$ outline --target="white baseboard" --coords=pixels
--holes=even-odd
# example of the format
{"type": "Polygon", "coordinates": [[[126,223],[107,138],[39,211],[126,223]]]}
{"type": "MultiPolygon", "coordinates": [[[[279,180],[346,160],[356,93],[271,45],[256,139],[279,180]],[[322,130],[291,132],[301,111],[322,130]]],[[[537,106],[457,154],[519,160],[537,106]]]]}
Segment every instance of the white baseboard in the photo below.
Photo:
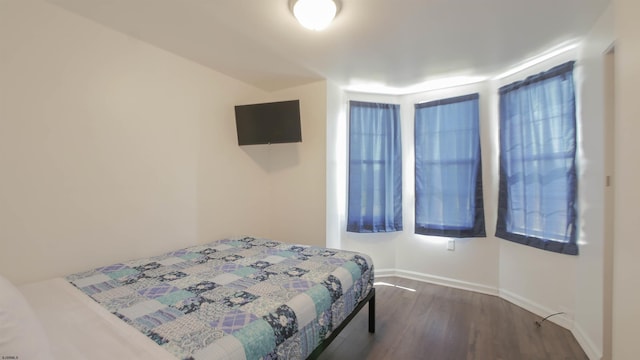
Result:
{"type": "MultiPolygon", "coordinates": [[[[375,275],[376,279],[395,276],[440,285],[496,296],[497,296],[539,316],[542,319],[547,316],[557,312],[523,297],[506,290],[480,284],[462,281],[454,279],[399,269],[375,269],[375,275]]],[[[590,360],[600,360],[602,355],[593,342],[576,322],[570,314],[561,314],[549,318],[548,320],[572,332],[577,341],[584,351],[590,360]]]]}
{"type": "Polygon", "coordinates": [[[493,287],[475,283],[467,282],[449,278],[426,274],[411,271],[395,269],[383,269],[379,270],[375,270],[375,277],[378,278],[394,276],[445,286],[496,296],[498,295],[498,289],[493,287]]]}
{"type": "MultiPolygon", "coordinates": [[[[541,305],[523,297],[506,290],[502,289],[500,291],[500,297],[518,306],[535,314],[541,318],[540,321],[545,317],[558,312],[541,305]]],[[[573,327],[573,318],[567,314],[561,314],[548,318],[547,320],[571,331],[573,327]]]]}
{"type": "Polygon", "coordinates": [[[395,276],[395,269],[374,269],[374,275],[376,277],[374,278],[395,276]]]}
{"type": "Polygon", "coordinates": [[[592,340],[586,334],[578,322],[574,322],[573,328],[571,331],[578,342],[590,360],[601,360],[603,355],[601,350],[598,350],[596,346],[594,345],[592,340]]]}
{"type": "MultiPolygon", "coordinates": [[[[561,314],[549,318],[545,321],[550,321],[570,331],[574,336],[576,340],[590,360],[599,360],[603,357],[601,351],[597,349],[593,342],[582,329],[582,328],[574,319],[570,314],[561,314]]],[[[542,319],[546,316],[558,312],[550,309],[506,290],[500,289],[500,297],[520,307],[537,315],[542,319]]]]}

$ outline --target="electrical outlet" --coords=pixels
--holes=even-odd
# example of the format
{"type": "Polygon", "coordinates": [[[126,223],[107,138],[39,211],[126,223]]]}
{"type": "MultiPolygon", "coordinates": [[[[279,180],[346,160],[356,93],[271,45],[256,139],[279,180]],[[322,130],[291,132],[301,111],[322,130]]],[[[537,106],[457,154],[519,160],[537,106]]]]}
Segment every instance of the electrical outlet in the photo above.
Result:
{"type": "Polygon", "coordinates": [[[453,239],[449,240],[448,241],[447,246],[447,250],[451,251],[455,251],[455,240],[453,239]]]}

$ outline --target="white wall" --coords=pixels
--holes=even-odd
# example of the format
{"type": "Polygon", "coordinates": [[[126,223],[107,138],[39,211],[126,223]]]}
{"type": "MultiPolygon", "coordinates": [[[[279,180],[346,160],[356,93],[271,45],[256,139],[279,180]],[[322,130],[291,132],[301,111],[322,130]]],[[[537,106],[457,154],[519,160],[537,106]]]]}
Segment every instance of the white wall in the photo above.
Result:
{"type": "Polygon", "coordinates": [[[398,240],[395,260],[396,268],[405,271],[404,275],[408,275],[434,282],[467,288],[492,294],[497,293],[498,255],[498,241],[491,235],[495,230],[495,219],[492,210],[497,202],[492,200],[497,192],[493,188],[492,168],[495,151],[491,137],[492,131],[490,107],[490,88],[483,82],[403,96],[402,105],[403,130],[406,135],[403,139],[404,174],[405,191],[404,218],[405,230],[402,237],[398,240]],[[415,209],[414,134],[414,122],[415,104],[446,98],[466,95],[479,92],[479,113],[483,175],[483,194],[485,209],[486,238],[473,238],[455,239],[455,251],[447,251],[447,238],[414,234],[415,209]]]}
{"type": "MultiPolygon", "coordinates": [[[[329,178],[328,189],[328,206],[334,206],[333,216],[328,217],[327,226],[333,237],[328,238],[328,244],[346,249],[365,252],[371,255],[374,261],[377,275],[400,275],[494,294],[497,293],[498,269],[498,241],[492,237],[473,239],[456,239],[456,251],[446,251],[447,238],[417,235],[413,233],[414,223],[414,186],[413,121],[414,103],[479,92],[482,99],[489,95],[487,85],[481,83],[414,95],[398,96],[348,92],[342,92],[336,86],[332,90],[329,105],[335,116],[328,119],[328,157],[332,160],[327,162],[329,178]],[[346,232],[347,145],[348,122],[347,117],[348,101],[352,100],[401,104],[403,167],[403,223],[404,231],[391,233],[361,234],[346,232]]],[[[493,142],[487,141],[482,144],[483,160],[483,181],[488,184],[492,181],[489,169],[492,165],[491,158],[495,150],[485,145],[493,142]]],[[[490,114],[489,105],[481,101],[480,110],[482,136],[488,136],[491,132],[487,125],[490,114]]],[[[491,232],[496,218],[486,209],[487,234],[491,232]]],[[[491,199],[493,190],[490,186],[485,186],[485,198],[491,199]]]]}
{"type": "Polygon", "coordinates": [[[0,7],[0,272],[15,282],[23,282],[67,274],[108,263],[154,254],[166,250],[236,234],[270,234],[271,222],[267,211],[270,201],[269,173],[236,143],[233,105],[265,94],[240,82],[45,3],[2,0],[0,7]]]}
{"type": "Polygon", "coordinates": [[[614,0],[614,11],[616,40],[615,49],[615,99],[616,103],[615,136],[615,173],[614,177],[615,209],[614,229],[615,235],[614,245],[613,324],[613,359],[618,360],[634,359],[638,357],[638,345],[637,326],[640,322],[640,289],[638,285],[640,242],[637,235],[638,217],[638,205],[640,201],[640,162],[636,159],[640,151],[640,142],[637,137],[640,132],[640,108],[638,104],[638,85],[640,81],[640,23],[637,18],[640,13],[640,3],[636,0],[614,0]]]}
{"type": "MultiPolygon", "coordinates": [[[[329,221],[328,226],[341,229],[340,246],[346,249],[369,252],[373,256],[379,275],[396,274],[492,294],[500,293],[511,300],[533,309],[542,314],[547,314],[560,308],[573,313],[574,301],[575,257],[556,254],[500,240],[494,236],[497,210],[498,162],[498,135],[497,90],[499,86],[522,79],[528,75],[542,71],[577,56],[575,51],[494,82],[488,81],[462,86],[403,96],[392,96],[358,93],[345,93],[342,98],[342,114],[333,121],[333,132],[347,133],[346,116],[348,100],[378,101],[401,104],[403,152],[403,211],[404,231],[385,234],[354,234],[345,232],[345,202],[336,200],[340,217],[329,221]],[[417,235],[413,233],[414,221],[414,182],[413,123],[415,103],[468,94],[476,92],[480,93],[480,115],[483,161],[483,175],[485,208],[486,238],[456,239],[456,251],[446,251],[447,238],[417,235]],[[548,278],[555,278],[555,282],[548,282],[548,278]]],[[[346,178],[337,178],[332,180],[342,197],[346,197],[346,178]]],[[[346,174],[346,155],[341,160],[338,156],[336,174],[346,174]]],[[[336,136],[342,142],[335,144],[338,153],[346,153],[346,136],[336,136]]]]}
{"type": "Polygon", "coordinates": [[[333,95],[335,118],[329,119],[328,132],[337,136],[327,145],[336,149],[327,165],[329,175],[328,206],[335,206],[338,214],[328,218],[328,227],[334,236],[340,234],[339,241],[329,240],[343,248],[367,252],[371,254],[377,267],[377,275],[398,275],[492,294],[496,294],[541,316],[563,311],[567,314],[549,319],[572,331],[590,358],[601,358],[603,348],[604,248],[604,138],[603,53],[612,42],[612,12],[610,8],[602,16],[582,45],[504,77],[468,85],[404,96],[392,96],[345,92],[333,95]],[[578,136],[579,208],[580,230],[579,234],[580,256],[571,256],[545,251],[502,240],[495,237],[499,172],[498,131],[498,91],[499,87],[551,68],[570,60],[577,60],[575,74],[579,132],[578,136]],[[480,92],[480,112],[486,232],[487,238],[456,239],[456,251],[446,251],[447,238],[422,236],[413,234],[414,208],[413,129],[414,103],[480,92]],[[354,234],[345,232],[346,183],[347,101],[351,99],[356,100],[400,103],[402,115],[403,165],[403,207],[404,231],[387,234],[354,234]]]}
{"type": "MultiPolygon", "coordinates": [[[[499,283],[501,296],[539,315],[544,316],[558,312],[566,312],[568,315],[561,315],[550,319],[570,329],[575,306],[576,284],[576,266],[579,256],[572,256],[550,252],[527,246],[501,240],[499,248],[499,283]]],[[[493,82],[493,94],[497,94],[499,87],[541,72],[568,61],[578,59],[578,49],[572,49],[550,59],[529,67],[521,71],[493,82]]],[[[590,185],[584,182],[585,178],[582,172],[582,165],[592,160],[581,158],[579,145],[577,165],[579,169],[578,179],[579,195],[578,204],[581,215],[585,204],[589,202],[583,196],[590,193],[586,187],[590,185]]],[[[576,89],[576,102],[578,110],[582,102],[580,98],[580,88],[582,63],[577,61],[574,72],[574,81],[576,89]]],[[[585,237],[584,219],[579,217],[581,230],[578,240],[581,252],[585,237]]],[[[583,146],[590,146],[584,142],[582,131],[577,132],[578,143],[583,146]]],[[[584,129],[584,122],[578,113],[578,129],[584,129]]],[[[496,115],[491,120],[498,125],[499,119],[496,111],[496,115]]],[[[487,210],[493,213],[497,212],[497,206],[487,210]]],[[[597,149],[602,149],[601,141],[597,145],[597,149]]],[[[494,176],[499,177],[498,173],[494,172],[494,176]]],[[[592,234],[599,237],[603,234],[592,234]]]]}
{"type": "Polygon", "coordinates": [[[328,81],[327,86],[326,156],[326,246],[339,249],[341,245],[342,221],[344,213],[346,197],[344,193],[346,186],[345,164],[346,154],[346,117],[345,108],[346,104],[345,95],[338,84],[328,81]]]}
{"type": "MultiPolygon", "coordinates": [[[[219,228],[229,227],[234,235],[244,234],[271,238],[276,240],[301,244],[324,246],[326,237],[326,169],[324,165],[326,160],[326,81],[322,81],[269,93],[252,91],[244,93],[242,100],[223,105],[230,113],[224,126],[229,128],[221,135],[215,131],[216,123],[206,123],[209,129],[201,134],[203,146],[201,152],[199,173],[201,186],[198,194],[201,205],[199,212],[200,241],[209,241],[219,228]],[[302,143],[237,146],[233,105],[278,101],[300,100],[302,143]],[[229,188],[244,186],[238,192],[243,195],[234,200],[228,198],[239,193],[228,193],[229,188]],[[241,164],[250,164],[249,168],[259,174],[243,172],[241,164]],[[221,142],[231,142],[229,152],[220,148],[221,142]],[[243,211],[256,212],[257,217],[245,217],[243,211]],[[261,228],[256,228],[252,221],[259,223],[261,228]],[[215,154],[216,160],[211,162],[211,154],[215,154]]],[[[223,96],[220,101],[226,102],[223,96]]]]}
{"type": "MultiPolygon", "coordinates": [[[[329,93],[328,112],[333,116],[327,119],[327,127],[328,147],[334,147],[328,149],[328,156],[331,160],[327,162],[327,173],[334,176],[328,180],[327,203],[337,206],[328,210],[334,215],[327,217],[327,228],[331,230],[330,236],[327,240],[327,245],[348,250],[365,252],[372,257],[377,272],[395,268],[396,243],[401,233],[394,233],[362,234],[346,232],[346,217],[348,180],[347,176],[348,168],[347,162],[348,158],[347,138],[348,130],[348,101],[368,101],[397,104],[399,100],[393,96],[351,93],[346,93],[334,85],[328,89],[329,93]]],[[[401,135],[403,142],[407,138],[405,124],[402,124],[401,135]]],[[[403,196],[403,204],[407,202],[403,196]]],[[[403,224],[406,226],[406,219],[403,224]]]]}
{"type": "Polygon", "coordinates": [[[269,94],[46,3],[3,0],[0,4],[0,104],[0,272],[17,283],[63,275],[112,262],[156,254],[163,251],[234,235],[248,234],[304,244],[325,245],[326,82],[319,82],[269,94]],[[303,143],[238,147],[233,105],[290,99],[300,99],[303,143]]]}
{"type": "Polygon", "coordinates": [[[269,157],[265,170],[268,174],[268,189],[269,197],[267,215],[269,222],[269,238],[294,243],[321,246],[325,246],[326,234],[326,140],[327,98],[327,82],[321,81],[312,84],[290,88],[268,94],[259,101],[275,101],[300,99],[302,143],[247,146],[242,149],[246,151],[268,151],[269,157]]]}
{"type": "Polygon", "coordinates": [[[575,276],[575,304],[573,333],[591,358],[601,358],[604,352],[604,336],[605,260],[605,244],[613,240],[605,237],[605,217],[604,200],[605,178],[605,143],[604,139],[606,118],[605,113],[604,67],[605,53],[614,41],[613,12],[611,6],[601,16],[585,39],[581,48],[579,74],[580,81],[576,85],[580,96],[581,140],[579,156],[579,164],[580,182],[579,186],[580,206],[580,254],[577,258],[575,276]]]}

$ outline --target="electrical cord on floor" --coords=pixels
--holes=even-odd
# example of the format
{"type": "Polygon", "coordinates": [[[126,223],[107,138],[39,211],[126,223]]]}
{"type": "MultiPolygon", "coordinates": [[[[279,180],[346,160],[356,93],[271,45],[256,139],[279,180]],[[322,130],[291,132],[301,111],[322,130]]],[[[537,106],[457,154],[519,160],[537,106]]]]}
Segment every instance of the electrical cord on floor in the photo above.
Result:
{"type": "Polygon", "coordinates": [[[563,312],[559,312],[557,313],[556,313],[549,315],[541,320],[542,321],[535,321],[535,323],[537,327],[541,327],[543,322],[550,318],[550,317],[562,314],[566,314],[563,312]]]}

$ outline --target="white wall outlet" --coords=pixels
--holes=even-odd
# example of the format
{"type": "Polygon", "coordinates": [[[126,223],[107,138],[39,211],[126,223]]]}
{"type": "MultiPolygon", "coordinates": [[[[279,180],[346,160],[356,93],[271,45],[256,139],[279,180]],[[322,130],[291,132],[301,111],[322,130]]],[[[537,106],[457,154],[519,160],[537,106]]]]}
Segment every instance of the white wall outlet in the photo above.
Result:
{"type": "Polygon", "coordinates": [[[453,239],[449,240],[448,241],[447,246],[447,250],[452,251],[456,250],[455,249],[455,240],[453,239]]]}

